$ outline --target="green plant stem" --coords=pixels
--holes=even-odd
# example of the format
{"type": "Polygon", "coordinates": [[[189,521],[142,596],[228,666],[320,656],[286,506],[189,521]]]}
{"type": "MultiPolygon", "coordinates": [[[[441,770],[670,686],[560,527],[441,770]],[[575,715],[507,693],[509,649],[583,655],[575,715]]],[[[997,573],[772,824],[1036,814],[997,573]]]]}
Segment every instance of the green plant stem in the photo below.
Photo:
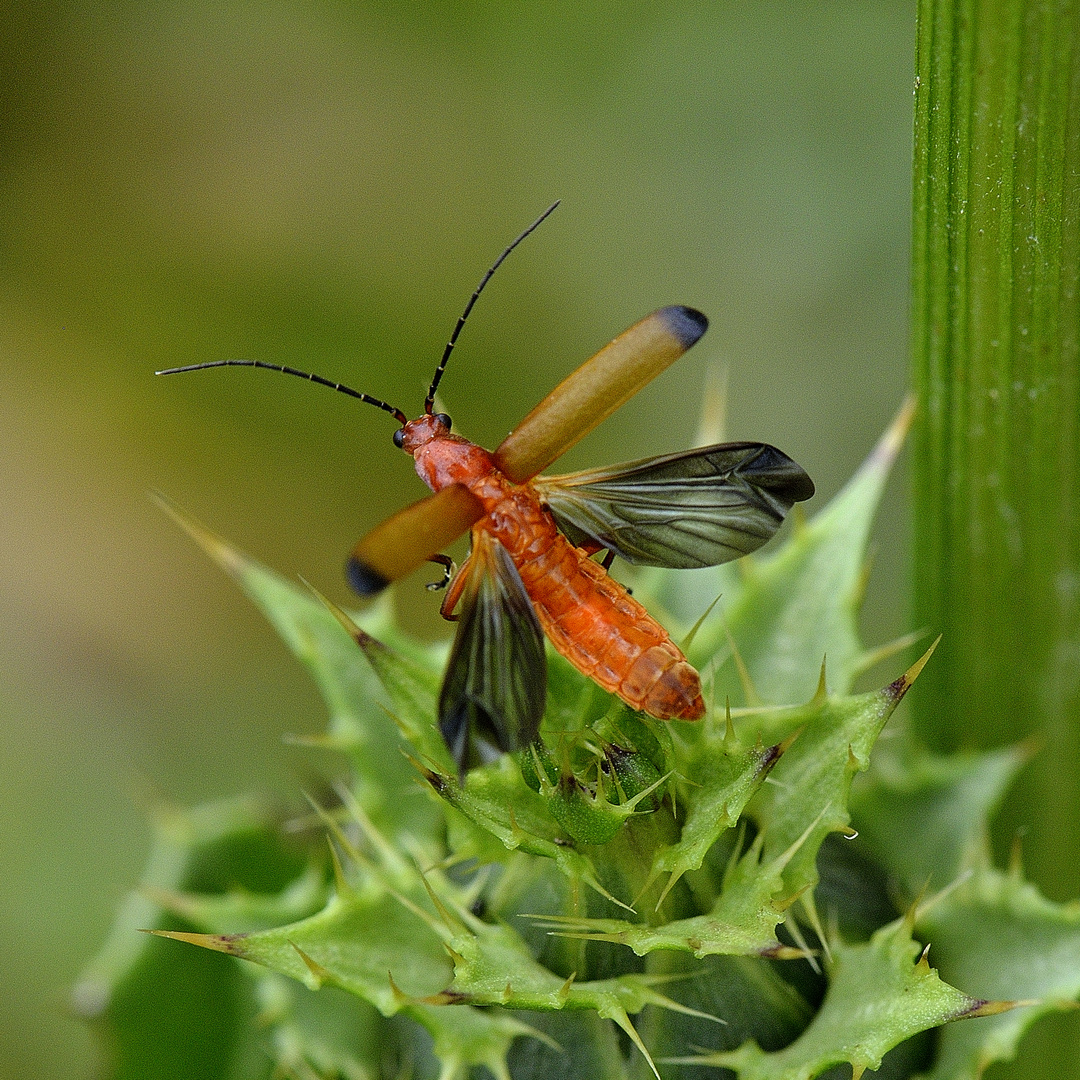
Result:
{"type": "Polygon", "coordinates": [[[942,645],[913,698],[917,728],[938,750],[995,746],[1033,735],[1041,749],[1002,817],[1004,833],[1025,826],[1024,859],[1033,878],[1055,899],[1080,894],[1080,262],[1080,5],[1074,0],[920,0],[918,16],[913,239],[913,376],[920,403],[913,450],[915,623],[944,633],[942,645]]]}

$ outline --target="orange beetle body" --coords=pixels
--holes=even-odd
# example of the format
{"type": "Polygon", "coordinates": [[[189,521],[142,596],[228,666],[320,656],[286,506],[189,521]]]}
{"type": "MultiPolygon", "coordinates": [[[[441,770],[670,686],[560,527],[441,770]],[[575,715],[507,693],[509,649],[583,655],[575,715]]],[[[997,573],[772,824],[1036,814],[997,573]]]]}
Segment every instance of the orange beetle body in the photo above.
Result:
{"type": "MultiPolygon", "coordinates": [[[[446,429],[437,417],[424,415],[404,425],[401,447],[413,455],[418,474],[434,492],[456,483],[468,489],[483,506],[484,517],[473,526],[474,547],[477,533],[486,532],[501,544],[517,568],[543,630],[555,649],[580,671],[633,708],[660,719],[698,720],[705,712],[699,676],[664,629],[630,594],[584,551],[567,541],[531,483],[515,484],[503,475],[489,452],[446,429]]],[[[442,605],[446,614],[454,607],[468,573],[463,566],[442,605]]]]}

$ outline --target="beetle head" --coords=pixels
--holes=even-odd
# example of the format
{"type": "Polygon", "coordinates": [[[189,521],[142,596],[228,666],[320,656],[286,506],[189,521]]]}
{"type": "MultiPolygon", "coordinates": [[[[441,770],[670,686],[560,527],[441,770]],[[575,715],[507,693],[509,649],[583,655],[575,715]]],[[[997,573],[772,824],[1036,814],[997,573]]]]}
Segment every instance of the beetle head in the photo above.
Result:
{"type": "Polygon", "coordinates": [[[443,438],[449,434],[451,427],[451,418],[445,413],[425,414],[413,420],[408,421],[394,433],[393,439],[395,446],[413,454],[422,446],[435,439],[443,438]]]}

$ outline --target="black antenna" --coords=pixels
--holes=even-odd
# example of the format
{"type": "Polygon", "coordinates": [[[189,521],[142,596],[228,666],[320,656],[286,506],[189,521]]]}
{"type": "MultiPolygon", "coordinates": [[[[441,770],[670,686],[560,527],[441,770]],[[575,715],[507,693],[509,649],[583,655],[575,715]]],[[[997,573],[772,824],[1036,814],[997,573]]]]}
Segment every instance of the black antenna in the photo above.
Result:
{"type": "Polygon", "coordinates": [[[431,415],[437,389],[452,351],[465,322],[480,294],[497,269],[513,250],[545,220],[559,205],[562,200],[557,200],[546,210],[508,246],[487,272],[471,296],[445,348],[444,353],[436,370],[425,401],[425,413],[431,415]]]}
{"type": "Polygon", "coordinates": [[[299,377],[327,387],[377,407],[393,415],[402,426],[408,422],[407,416],[400,410],[383,401],[317,375],[305,372],[286,366],[272,364],[258,360],[228,359],[207,362],[157,371],[155,375],[168,375],[211,368],[234,366],[261,368],[299,377]]]}

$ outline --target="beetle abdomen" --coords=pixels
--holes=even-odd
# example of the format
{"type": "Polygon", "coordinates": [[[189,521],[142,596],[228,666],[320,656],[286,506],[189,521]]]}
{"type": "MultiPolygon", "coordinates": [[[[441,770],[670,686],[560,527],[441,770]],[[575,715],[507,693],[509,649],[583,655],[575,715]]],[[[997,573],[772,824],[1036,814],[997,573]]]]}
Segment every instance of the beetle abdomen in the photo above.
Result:
{"type": "Polygon", "coordinates": [[[534,549],[515,561],[543,628],[555,648],[582,672],[610,692],[616,694],[632,708],[661,719],[699,720],[705,713],[699,676],[666,632],[604,569],[570,544],[561,534],[554,533],[544,551],[534,549]]]}

